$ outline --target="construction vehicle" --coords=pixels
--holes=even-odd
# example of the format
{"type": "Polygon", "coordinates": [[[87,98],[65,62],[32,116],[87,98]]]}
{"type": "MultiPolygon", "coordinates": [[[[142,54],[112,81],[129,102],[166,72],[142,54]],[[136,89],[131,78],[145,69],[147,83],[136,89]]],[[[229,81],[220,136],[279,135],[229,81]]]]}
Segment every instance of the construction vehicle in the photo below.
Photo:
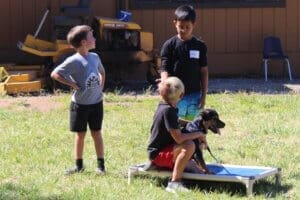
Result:
{"type": "Polygon", "coordinates": [[[107,78],[107,83],[116,86],[121,86],[124,82],[131,81],[147,81],[154,85],[156,79],[159,78],[158,67],[159,60],[157,54],[153,48],[153,34],[149,32],[143,32],[141,26],[128,20],[128,12],[124,14],[123,19],[114,19],[94,16],[91,21],[89,18],[90,12],[90,6],[91,0],[80,0],[77,6],[63,6],[61,9],[63,15],[54,17],[54,24],[53,33],[55,37],[54,41],[47,41],[36,38],[50,10],[48,7],[34,35],[27,35],[25,41],[18,43],[18,47],[23,51],[45,58],[45,69],[47,78],[53,69],[65,59],[76,52],[67,42],[66,37],[67,33],[73,26],[81,24],[87,24],[91,26],[96,40],[96,47],[93,51],[98,53],[106,70],[107,78]]]}

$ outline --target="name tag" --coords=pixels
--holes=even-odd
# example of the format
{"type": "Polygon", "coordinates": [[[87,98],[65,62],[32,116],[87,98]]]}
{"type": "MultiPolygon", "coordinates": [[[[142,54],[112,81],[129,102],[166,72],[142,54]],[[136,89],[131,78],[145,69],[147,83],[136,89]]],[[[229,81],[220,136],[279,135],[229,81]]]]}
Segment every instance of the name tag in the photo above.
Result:
{"type": "Polygon", "coordinates": [[[190,50],[189,53],[190,58],[192,58],[199,59],[200,55],[200,51],[196,50],[190,50]]]}

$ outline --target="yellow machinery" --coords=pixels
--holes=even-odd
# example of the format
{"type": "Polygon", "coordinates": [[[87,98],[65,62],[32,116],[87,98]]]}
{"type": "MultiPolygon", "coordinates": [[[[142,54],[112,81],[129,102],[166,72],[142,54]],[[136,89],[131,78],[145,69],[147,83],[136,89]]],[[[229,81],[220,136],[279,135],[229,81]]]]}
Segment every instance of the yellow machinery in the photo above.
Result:
{"type": "Polygon", "coordinates": [[[74,52],[74,50],[70,45],[69,46],[65,40],[56,40],[55,42],[51,42],[35,38],[33,35],[27,35],[24,43],[20,42],[18,44],[19,49],[28,53],[36,55],[42,57],[52,57],[53,59],[54,64],[60,56],[69,53],[74,52]]]}
{"type": "MultiPolygon", "coordinates": [[[[140,81],[147,80],[151,83],[154,83],[156,78],[159,76],[157,69],[157,57],[153,48],[153,34],[149,32],[143,32],[140,26],[133,22],[129,22],[121,21],[117,19],[113,19],[101,17],[93,17],[92,21],[90,25],[93,29],[96,40],[96,48],[94,52],[98,53],[106,70],[108,76],[107,80],[114,85],[121,84],[126,81],[140,81]]],[[[55,28],[56,38],[60,38],[53,42],[42,40],[37,38],[37,33],[34,35],[27,35],[27,36],[24,42],[19,42],[18,45],[19,49],[28,53],[47,58],[47,67],[48,77],[50,72],[67,57],[74,53],[75,51],[66,41],[66,35],[69,29],[77,23],[74,19],[71,24],[64,23],[74,18],[67,17],[69,18],[59,18],[59,22],[55,28]],[[49,58],[51,58],[51,62],[49,65],[49,58]]],[[[41,23],[43,23],[45,16],[44,17],[41,23]]]]}
{"type": "MultiPolygon", "coordinates": [[[[17,73],[11,72],[13,74],[9,74],[6,70],[5,67],[0,67],[0,95],[9,94],[25,93],[30,92],[37,92],[42,88],[42,84],[43,80],[37,79],[37,75],[36,71],[28,71],[25,73],[19,73],[20,71],[17,73]]],[[[19,68],[20,70],[20,67],[16,67],[19,68]]]]}

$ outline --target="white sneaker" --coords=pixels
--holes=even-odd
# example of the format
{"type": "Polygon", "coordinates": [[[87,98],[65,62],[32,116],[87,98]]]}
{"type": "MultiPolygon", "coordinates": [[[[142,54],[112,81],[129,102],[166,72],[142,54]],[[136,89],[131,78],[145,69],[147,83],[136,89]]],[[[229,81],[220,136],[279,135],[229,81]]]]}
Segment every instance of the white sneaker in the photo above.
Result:
{"type": "Polygon", "coordinates": [[[96,171],[96,175],[106,175],[106,173],[105,169],[97,168],[96,167],[95,173],[96,171]]]}
{"type": "Polygon", "coordinates": [[[170,181],[169,183],[168,181],[168,187],[167,185],[166,190],[167,192],[176,193],[177,191],[180,192],[189,192],[190,190],[184,186],[181,182],[174,182],[170,181]]]}

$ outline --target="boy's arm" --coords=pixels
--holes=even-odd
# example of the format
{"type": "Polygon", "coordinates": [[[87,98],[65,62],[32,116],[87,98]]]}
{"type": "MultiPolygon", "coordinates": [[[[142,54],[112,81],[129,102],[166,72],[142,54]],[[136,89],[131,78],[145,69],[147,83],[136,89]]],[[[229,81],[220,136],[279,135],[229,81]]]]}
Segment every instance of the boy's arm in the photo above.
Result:
{"type": "Polygon", "coordinates": [[[71,87],[76,90],[80,89],[79,88],[76,83],[66,79],[54,70],[51,74],[51,78],[62,83],[71,87]]]}
{"type": "Polygon", "coordinates": [[[160,75],[161,75],[161,82],[167,79],[168,77],[168,72],[166,71],[162,71],[160,75]]]}
{"type": "Polygon", "coordinates": [[[178,121],[180,125],[180,126],[185,127],[187,123],[191,122],[191,121],[181,118],[179,118],[178,121]]]}
{"type": "Polygon", "coordinates": [[[202,109],[205,107],[206,101],[206,96],[208,88],[208,68],[206,65],[205,67],[201,67],[201,98],[199,104],[200,102],[199,106],[201,110],[202,109]]]}
{"type": "Polygon", "coordinates": [[[98,62],[98,70],[100,81],[100,83],[103,91],[104,88],[106,77],[105,69],[103,65],[99,56],[97,56],[98,62]]]}
{"type": "Polygon", "coordinates": [[[172,51],[173,49],[171,44],[167,42],[165,42],[162,47],[161,50],[160,54],[161,58],[161,72],[160,74],[161,78],[160,80],[161,82],[168,78],[169,74],[169,72],[173,66],[171,62],[172,55],[172,51]]]}
{"type": "Polygon", "coordinates": [[[105,71],[104,70],[100,72],[99,73],[101,84],[102,89],[104,89],[104,88],[106,77],[105,71]]]}
{"type": "Polygon", "coordinates": [[[171,135],[177,144],[180,144],[188,140],[191,140],[199,138],[202,141],[206,141],[206,135],[201,132],[198,132],[186,134],[182,134],[180,130],[181,129],[171,129],[170,132],[171,135]]]}

